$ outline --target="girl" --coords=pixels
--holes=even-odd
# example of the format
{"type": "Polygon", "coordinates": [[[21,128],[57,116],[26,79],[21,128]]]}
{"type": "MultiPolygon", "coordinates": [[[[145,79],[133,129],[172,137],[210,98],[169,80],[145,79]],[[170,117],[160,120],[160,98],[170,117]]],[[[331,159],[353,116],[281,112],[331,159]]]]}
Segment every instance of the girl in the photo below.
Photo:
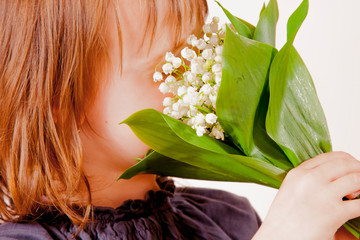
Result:
{"type": "MultiPolygon", "coordinates": [[[[346,221],[360,215],[360,200],[342,201],[342,197],[358,190],[360,185],[360,163],[348,154],[339,152],[324,154],[308,161],[289,173],[278,194],[267,217],[259,229],[260,220],[246,199],[221,191],[189,188],[175,189],[171,180],[150,175],[137,176],[130,180],[115,181],[122,172],[134,163],[133,158],[143,156],[147,149],[132,133],[127,127],[118,123],[134,112],[149,107],[160,110],[163,97],[152,80],[153,67],[159,62],[166,51],[175,51],[183,46],[188,35],[199,33],[207,13],[206,0],[93,0],[89,1],[81,0],[0,0],[0,210],[0,216],[4,222],[0,227],[0,239],[246,239],[314,239],[319,240],[333,238],[338,228],[346,221]]],[[[341,230],[337,235],[345,238],[346,232],[341,230]]]]}

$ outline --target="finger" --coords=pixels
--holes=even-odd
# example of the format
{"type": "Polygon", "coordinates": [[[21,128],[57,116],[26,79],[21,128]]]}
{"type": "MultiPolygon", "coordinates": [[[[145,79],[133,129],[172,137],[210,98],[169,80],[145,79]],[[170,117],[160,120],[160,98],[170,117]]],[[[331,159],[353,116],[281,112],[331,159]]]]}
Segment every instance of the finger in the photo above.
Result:
{"type": "Polygon", "coordinates": [[[334,152],[324,153],[317,156],[304,162],[298,166],[299,168],[308,169],[312,169],[317,167],[323,164],[336,159],[343,158],[349,158],[356,159],[347,153],[339,151],[334,152]]]}
{"type": "Polygon", "coordinates": [[[343,203],[344,209],[344,212],[347,218],[346,220],[348,220],[359,217],[360,215],[360,199],[355,199],[353,200],[344,201],[343,203]]]}
{"type": "Polygon", "coordinates": [[[297,168],[307,169],[311,169],[318,166],[318,165],[322,164],[327,161],[328,161],[331,156],[327,156],[330,154],[326,153],[324,153],[319,155],[318,155],[315,157],[305,161],[298,166],[297,168]]]}
{"type": "Polygon", "coordinates": [[[351,155],[340,155],[340,156],[330,160],[310,170],[311,171],[315,174],[319,176],[323,181],[330,182],[349,174],[352,173],[360,172],[360,161],[359,161],[352,157],[348,157],[351,155]]]}
{"type": "Polygon", "coordinates": [[[346,175],[334,181],[329,184],[329,188],[335,193],[340,195],[337,197],[342,198],[347,195],[351,194],[360,190],[360,173],[352,173],[347,175],[346,175]]]}

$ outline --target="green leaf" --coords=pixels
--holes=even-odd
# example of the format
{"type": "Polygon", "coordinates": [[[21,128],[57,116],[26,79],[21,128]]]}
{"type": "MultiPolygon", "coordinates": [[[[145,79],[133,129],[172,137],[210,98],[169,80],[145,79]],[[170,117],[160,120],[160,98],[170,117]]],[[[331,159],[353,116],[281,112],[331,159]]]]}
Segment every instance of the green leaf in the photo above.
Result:
{"type": "Polygon", "coordinates": [[[223,52],[223,61],[222,80],[216,103],[217,113],[220,122],[225,131],[231,138],[234,143],[247,155],[251,155],[253,147],[253,132],[254,120],[256,112],[265,83],[274,53],[274,49],[267,45],[241,36],[234,33],[227,27],[223,52]]]}
{"type": "Polygon", "coordinates": [[[229,176],[223,175],[209,171],[205,169],[197,167],[169,158],[158,153],[154,151],[148,155],[142,160],[137,164],[126,170],[118,179],[129,179],[138,174],[154,174],[162,176],[169,176],[194,179],[207,180],[232,181],[238,180],[229,176]]]}
{"type": "Polygon", "coordinates": [[[195,133],[194,129],[193,129],[189,126],[166,115],[163,115],[163,118],[170,129],[177,134],[178,137],[185,141],[198,147],[199,147],[212,151],[220,153],[242,154],[241,152],[219,140],[217,140],[207,135],[203,135],[202,137],[197,136],[195,133]]]}
{"type": "MultiPolygon", "coordinates": [[[[124,121],[130,127],[140,140],[141,140],[151,148],[162,155],[179,161],[217,174],[226,176],[227,179],[234,178],[238,181],[248,182],[252,182],[274,187],[279,187],[282,180],[287,172],[272,165],[257,159],[235,154],[227,154],[222,142],[218,140],[213,139],[214,142],[218,142],[219,146],[215,151],[212,147],[207,146],[203,143],[199,144],[199,141],[196,141],[195,136],[197,137],[195,131],[183,131],[184,128],[191,128],[185,124],[152,109],[145,109],[134,114],[124,121]],[[169,126],[168,122],[177,121],[181,125],[173,129],[169,126]]],[[[204,136],[197,139],[206,138],[209,136],[204,136]]],[[[177,170],[173,168],[174,176],[177,170]]],[[[175,124],[170,125],[175,126],[175,124]]]]}
{"type": "MultiPolygon", "coordinates": [[[[189,126],[180,121],[174,119],[153,109],[145,109],[135,113],[128,118],[122,122],[130,126],[134,125],[136,130],[141,128],[144,132],[140,134],[141,136],[154,137],[158,136],[157,141],[158,145],[164,144],[162,145],[167,146],[167,137],[171,141],[170,136],[175,136],[174,140],[178,138],[189,144],[193,145],[199,148],[205,149],[212,152],[222,153],[226,153],[241,154],[241,152],[234,148],[221,141],[215,139],[207,135],[203,135],[202,137],[197,136],[195,130],[189,126]],[[160,140],[164,140],[164,142],[160,142],[160,140]]],[[[156,151],[158,150],[152,148],[156,151]]]]}
{"type": "Polygon", "coordinates": [[[287,171],[294,167],[289,161],[287,157],[279,146],[268,134],[265,126],[268,107],[269,101],[269,97],[268,80],[265,85],[266,87],[263,92],[256,113],[254,126],[253,133],[254,148],[251,157],[255,157],[259,159],[266,159],[274,165],[283,169],[287,171]]]}
{"type": "Polygon", "coordinates": [[[300,5],[290,17],[288,21],[287,28],[287,38],[289,42],[292,42],[305,19],[308,13],[309,4],[308,0],[303,0],[301,4],[300,5]]]}
{"type": "Polygon", "coordinates": [[[331,152],[331,142],[324,114],[316,93],[312,79],[304,63],[292,44],[299,28],[302,22],[305,18],[303,14],[307,12],[307,1],[305,0],[303,2],[289,20],[290,31],[292,36],[285,45],[275,57],[270,70],[270,78],[269,82],[270,90],[270,96],[269,107],[266,122],[266,130],[272,138],[283,150],[294,166],[298,165],[302,162],[324,152],[331,152]]]}
{"type": "Polygon", "coordinates": [[[225,14],[228,18],[230,22],[231,22],[238,33],[243,36],[251,39],[253,36],[254,29],[251,29],[251,25],[248,23],[238,18],[233,15],[226,9],[217,1],[215,2],[221,7],[225,14]]]}
{"type": "Polygon", "coordinates": [[[286,45],[278,54],[274,59],[270,74],[270,100],[268,113],[266,121],[266,128],[269,134],[282,148],[295,167],[303,161],[322,153],[331,151],[331,143],[325,117],[316,93],[311,77],[297,51],[290,45],[286,45]]]}
{"type": "Polygon", "coordinates": [[[268,97],[264,96],[267,86],[268,72],[273,58],[276,53],[274,48],[266,44],[243,37],[234,33],[228,28],[226,34],[223,55],[223,63],[222,80],[217,99],[216,106],[220,124],[231,139],[246,155],[258,158],[270,162],[283,169],[289,169],[291,165],[276,143],[268,136],[265,130],[265,120],[267,108],[268,97]],[[259,104],[263,95],[265,98],[260,106],[259,104]],[[254,145],[254,137],[258,138],[254,145]]]}
{"type": "Polygon", "coordinates": [[[173,135],[176,130],[176,138],[180,138],[188,143],[201,148],[211,151],[221,153],[227,153],[242,154],[238,150],[230,146],[207,135],[203,135],[202,137],[197,136],[194,130],[189,126],[180,121],[174,119],[153,109],[145,109],[135,113],[120,124],[124,123],[130,126],[135,123],[137,127],[144,128],[144,134],[156,134],[167,138],[171,135],[173,135]],[[168,131],[163,133],[159,131],[164,129],[168,131]]]}
{"type": "Polygon", "coordinates": [[[256,29],[254,33],[254,39],[272,46],[275,47],[276,33],[276,27],[279,15],[277,1],[275,0],[270,0],[270,1],[267,6],[267,7],[262,10],[259,21],[256,27],[256,29]]]}
{"type": "Polygon", "coordinates": [[[264,2],[263,5],[259,15],[260,18],[266,8],[266,4],[264,2]]]}
{"type": "MultiPolygon", "coordinates": [[[[240,21],[248,27],[251,33],[251,37],[252,35],[251,39],[253,38],[255,30],[256,29],[255,26],[254,26],[250,23],[240,18],[236,17],[236,19],[240,21]]],[[[240,35],[242,35],[241,33],[240,35]]]]}

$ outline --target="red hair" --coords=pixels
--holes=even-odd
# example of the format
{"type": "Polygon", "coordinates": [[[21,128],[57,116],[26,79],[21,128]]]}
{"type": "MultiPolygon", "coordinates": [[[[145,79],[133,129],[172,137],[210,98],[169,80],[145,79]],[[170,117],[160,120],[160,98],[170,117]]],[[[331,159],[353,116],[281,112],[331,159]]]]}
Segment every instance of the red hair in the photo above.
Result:
{"type": "MultiPolygon", "coordinates": [[[[78,130],[80,125],[86,120],[86,110],[91,104],[96,95],[99,84],[94,77],[103,59],[107,59],[107,50],[103,32],[107,11],[114,10],[116,4],[110,0],[95,0],[91,1],[79,0],[30,0],[24,1],[2,0],[0,4],[0,151],[0,216],[3,221],[21,221],[35,219],[49,209],[54,207],[67,216],[76,224],[84,224],[91,214],[91,194],[81,167],[82,151],[78,130]],[[84,196],[79,195],[87,192],[87,201],[83,202],[84,196]]],[[[207,12],[206,0],[170,0],[169,24],[173,24],[175,35],[174,50],[184,42],[183,33],[184,11],[190,12],[191,22],[198,26],[202,26],[207,12]]],[[[145,5],[149,10],[147,21],[148,26],[145,35],[149,36],[150,45],[156,31],[157,13],[157,0],[148,0],[145,5]]],[[[121,28],[118,34],[121,38],[121,28]]]]}

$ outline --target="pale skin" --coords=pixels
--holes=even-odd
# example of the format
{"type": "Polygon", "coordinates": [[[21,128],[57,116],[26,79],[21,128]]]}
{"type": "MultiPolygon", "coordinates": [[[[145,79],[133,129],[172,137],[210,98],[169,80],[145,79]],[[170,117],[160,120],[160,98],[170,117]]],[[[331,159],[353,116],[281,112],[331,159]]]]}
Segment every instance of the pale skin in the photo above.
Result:
{"type": "MultiPolygon", "coordinates": [[[[264,239],[273,240],[297,239],[318,240],[329,240],[333,239],[336,232],[341,226],[345,222],[360,215],[360,200],[342,201],[343,197],[359,190],[360,182],[360,162],[347,153],[341,152],[333,152],[320,155],[305,162],[288,173],[261,227],[253,240],[260,240],[264,239]]],[[[336,233],[336,239],[356,239],[345,230],[342,229],[336,233]]]]}
{"type": "MultiPolygon", "coordinates": [[[[131,131],[126,125],[117,124],[138,110],[149,108],[162,109],[162,101],[164,97],[157,88],[157,84],[152,81],[153,67],[159,59],[166,51],[171,50],[170,40],[173,33],[170,29],[166,29],[166,19],[163,13],[167,11],[167,5],[160,3],[159,10],[158,27],[166,30],[156,32],[154,42],[147,56],[147,46],[141,46],[143,35],[145,31],[145,21],[138,20],[138,1],[122,0],[126,10],[121,11],[120,19],[122,34],[123,58],[122,62],[119,53],[119,41],[116,30],[115,16],[112,11],[108,11],[105,35],[108,46],[110,60],[109,67],[99,75],[101,87],[92,107],[87,111],[87,116],[92,128],[97,134],[81,128],[80,135],[83,145],[84,154],[83,169],[88,178],[91,189],[92,201],[95,206],[117,207],[124,201],[128,199],[141,199],[148,190],[158,190],[154,175],[141,175],[129,180],[115,181],[122,172],[135,163],[135,158],[144,156],[148,148],[131,131]],[[122,74],[120,74],[120,62],[122,66],[122,74]]],[[[343,196],[358,191],[360,184],[360,162],[348,154],[340,152],[334,152],[317,156],[291,171],[286,178],[277,195],[267,216],[258,232],[253,239],[258,240],[301,240],[325,240],[336,239],[356,239],[344,229],[337,230],[349,219],[360,216],[360,200],[342,201],[343,196]]],[[[188,29],[184,36],[189,35],[195,29],[188,29]]]]}

